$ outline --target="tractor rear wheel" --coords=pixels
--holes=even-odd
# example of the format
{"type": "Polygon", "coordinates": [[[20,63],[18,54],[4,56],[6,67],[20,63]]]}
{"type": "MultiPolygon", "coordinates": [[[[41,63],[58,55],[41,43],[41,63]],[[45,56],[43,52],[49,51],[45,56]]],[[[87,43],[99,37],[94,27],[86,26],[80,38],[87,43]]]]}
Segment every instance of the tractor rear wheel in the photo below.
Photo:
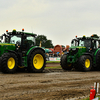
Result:
{"type": "Polygon", "coordinates": [[[94,70],[100,70],[100,51],[99,49],[96,55],[96,67],[94,67],[94,70]]]}
{"type": "Polygon", "coordinates": [[[45,68],[46,62],[45,53],[41,50],[36,50],[34,51],[33,51],[28,61],[29,61],[28,64],[28,71],[31,72],[37,72],[38,73],[43,72],[44,68],[45,68]]]}
{"type": "Polygon", "coordinates": [[[0,72],[1,70],[1,62],[2,58],[0,56],[0,72]]]}
{"type": "Polygon", "coordinates": [[[84,72],[89,71],[92,69],[92,58],[90,56],[86,55],[82,55],[79,59],[78,64],[78,70],[82,71],[86,71],[84,72]]]}
{"type": "Polygon", "coordinates": [[[65,53],[61,58],[60,64],[62,68],[62,69],[67,70],[71,70],[73,66],[72,65],[71,63],[67,63],[67,55],[65,53]]]}
{"type": "Polygon", "coordinates": [[[5,73],[15,73],[18,65],[18,59],[16,55],[12,53],[4,53],[2,56],[1,69],[2,72],[5,73]]]}

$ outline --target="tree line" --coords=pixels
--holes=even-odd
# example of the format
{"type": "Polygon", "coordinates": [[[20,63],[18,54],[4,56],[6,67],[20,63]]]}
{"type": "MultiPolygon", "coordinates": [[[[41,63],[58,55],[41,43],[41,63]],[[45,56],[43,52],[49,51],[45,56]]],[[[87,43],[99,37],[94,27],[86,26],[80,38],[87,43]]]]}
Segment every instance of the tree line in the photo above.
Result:
{"type": "Polygon", "coordinates": [[[44,35],[38,35],[36,38],[36,45],[39,46],[41,41],[41,46],[47,48],[53,48],[54,47],[52,41],[53,40],[48,40],[46,36],[44,35]]]}

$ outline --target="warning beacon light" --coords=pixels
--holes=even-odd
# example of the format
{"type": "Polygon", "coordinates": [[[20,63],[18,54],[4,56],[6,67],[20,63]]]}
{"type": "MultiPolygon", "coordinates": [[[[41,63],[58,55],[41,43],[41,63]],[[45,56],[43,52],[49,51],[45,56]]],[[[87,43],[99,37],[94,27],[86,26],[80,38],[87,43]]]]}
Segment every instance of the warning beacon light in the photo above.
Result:
{"type": "Polygon", "coordinates": [[[13,32],[16,32],[16,29],[13,29],[13,32]]]}
{"type": "Polygon", "coordinates": [[[83,38],[86,38],[85,34],[84,36],[83,34],[83,38]]]}
{"type": "Polygon", "coordinates": [[[21,30],[24,31],[24,28],[21,30]]]}
{"type": "Polygon", "coordinates": [[[5,31],[8,32],[8,30],[5,31]]]}

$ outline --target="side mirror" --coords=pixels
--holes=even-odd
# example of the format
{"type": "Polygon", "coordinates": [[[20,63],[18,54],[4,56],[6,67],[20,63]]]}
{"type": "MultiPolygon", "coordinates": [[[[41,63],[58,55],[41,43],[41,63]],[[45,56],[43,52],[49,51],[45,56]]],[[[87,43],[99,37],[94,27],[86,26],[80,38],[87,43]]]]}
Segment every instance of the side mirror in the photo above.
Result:
{"type": "Polygon", "coordinates": [[[73,43],[75,41],[70,42],[73,43]]]}

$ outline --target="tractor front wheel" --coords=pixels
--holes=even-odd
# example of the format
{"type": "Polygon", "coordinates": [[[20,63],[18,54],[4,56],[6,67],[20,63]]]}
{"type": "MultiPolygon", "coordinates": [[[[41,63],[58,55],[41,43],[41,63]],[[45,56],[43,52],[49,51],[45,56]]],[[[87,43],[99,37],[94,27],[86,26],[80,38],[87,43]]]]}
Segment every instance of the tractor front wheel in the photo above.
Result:
{"type": "Polygon", "coordinates": [[[87,55],[84,55],[80,57],[78,63],[78,70],[82,71],[86,71],[84,72],[89,71],[92,69],[92,58],[91,57],[87,55]]]}
{"type": "Polygon", "coordinates": [[[2,72],[5,73],[15,73],[18,65],[18,59],[16,55],[12,53],[4,53],[2,56],[1,69],[2,72]]]}
{"type": "Polygon", "coordinates": [[[43,72],[44,68],[45,68],[46,62],[45,53],[41,50],[36,50],[34,51],[33,51],[28,61],[29,61],[28,64],[28,71],[31,72],[37,72],[38,73],[43,72]]]}
{"type": "Polygon", "coordinates": [[[73,66],[72,65],[71,63],[67,63],[67,55],[65,53],[61,58],[60,64],[62,68],[62,69],[67,70],[71,70],[73,66]]]}

